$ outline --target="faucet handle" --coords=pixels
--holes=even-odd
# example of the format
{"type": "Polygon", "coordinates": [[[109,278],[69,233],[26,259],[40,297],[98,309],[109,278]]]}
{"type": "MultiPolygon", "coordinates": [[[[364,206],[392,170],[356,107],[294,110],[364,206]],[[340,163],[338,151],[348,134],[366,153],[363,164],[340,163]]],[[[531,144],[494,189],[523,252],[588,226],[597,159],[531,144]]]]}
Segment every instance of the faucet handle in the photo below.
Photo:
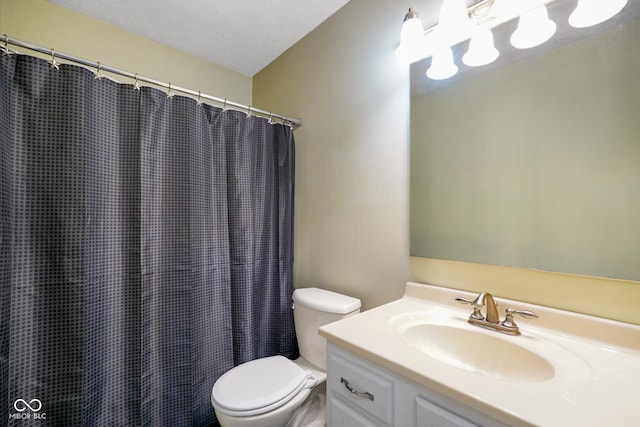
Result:
{"type": "Polygon", "coordinates": [[[506,315],[505,320],[501,322],[501,325],[507,328],[511,328],[517,331],[518,330],[518,326],[513,319],[513,315],[516,314],[526,318],[538,318],[538,315],[531,311],[525,310],[516,310],[509,307],[506,310],[506,315]]]}
{"type": "Polygon", "coordinates": [[[477,304],[476,300],[472,300],[462,297],[459,297],[455,298],[456,301],[465,304],[469,304],[473,306],[473,313],[469,317],[475,319],[480,320],[484,320],[484,316],[482,315],[481,310],[483,306],[482,304],[477,304]]]}
{"type": "Polygon", "coordinates": [[[507,317],[510,313],[512,314],[516,314],[526,318],[538,318],[537,314],[531,311],[525,310],[516,310],[509,307],[506,310],[507,317]]]}

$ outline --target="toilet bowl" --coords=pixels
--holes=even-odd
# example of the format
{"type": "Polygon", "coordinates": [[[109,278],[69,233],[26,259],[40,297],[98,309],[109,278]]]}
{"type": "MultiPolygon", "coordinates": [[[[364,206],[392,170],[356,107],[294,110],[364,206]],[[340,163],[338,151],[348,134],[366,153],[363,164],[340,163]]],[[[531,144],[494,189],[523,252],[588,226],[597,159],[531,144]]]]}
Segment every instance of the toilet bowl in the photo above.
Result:
{"type": "Polygon", "coordinates": [[[294,290],[294,320],[301,357],[294,362],[282,356],[274,356],[257,359],[237,366],[222,375],[213,386],[211,400],[219,422],[224,427],[268,427],[319,426],[325,424],[324,403],[325,405],[324,384],[326,377],[326,341],[318,333],[318,327],[331,322],[358,313],[360,308],[360,301],[354,298],[317,288],[304,288],[294,290]]]}
{"type": "Polygon", "coordinates": [[[227,372],[216,381],[212,393],[212,403],[219,421],[224,426],[284,426],[310,394],[312,389],[318,382],[311,372],[301,367],[283,356],[274,356],[254,360],[246,363],[227,372]]]}

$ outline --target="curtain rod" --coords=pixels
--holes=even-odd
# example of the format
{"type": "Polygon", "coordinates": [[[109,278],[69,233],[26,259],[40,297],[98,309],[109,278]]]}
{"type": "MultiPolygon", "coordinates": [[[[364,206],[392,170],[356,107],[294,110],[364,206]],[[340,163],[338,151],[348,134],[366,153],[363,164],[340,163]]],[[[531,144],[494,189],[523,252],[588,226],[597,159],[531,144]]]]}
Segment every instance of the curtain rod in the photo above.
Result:
{"type": "Polygon", "coordinates": [[[303,124],[301,118],[292,118],[232,101],[203,93],[164,82],[113,67],[105,65],[64,53],[49,49],[13,38],[3,34],[4,50],[10,52],[8,45],[13,45],[42,53],[52,57],[52,63],[55,64],[56,57],[62,59],[97,69],[97,72],[103,71],[126,77],[136,81],[145,82],[157,86],[165,88],[171,91],[181,92],[195,97],[199,100],[204,99],[214,102],[221,105],[223,109],[228,108],[244,112],[250,115],[257,115],[268,118],[272,121],[276,120],[295,129],[303,124]]]}

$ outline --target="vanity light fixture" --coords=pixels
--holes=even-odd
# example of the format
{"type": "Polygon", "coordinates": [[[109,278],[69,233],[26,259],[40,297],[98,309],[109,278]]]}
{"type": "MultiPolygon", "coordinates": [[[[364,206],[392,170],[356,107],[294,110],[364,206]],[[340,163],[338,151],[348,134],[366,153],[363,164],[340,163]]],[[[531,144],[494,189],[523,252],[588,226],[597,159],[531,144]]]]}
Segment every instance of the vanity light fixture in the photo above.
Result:
{"type": "MultiPolygon", "coordinates": [[[[546,5],[556,0],[478,0],[467,8],[465,0],[443,0],[437,24],[425,30],[419,14],[411,7],[406,15],[402,27],[400,44],[396,50],[396,55],[409,64],[428,57],[432,57],[432,62],[426,74],[431,79],[445,79],[455,75],[459,68],[454,62],[451,47],[470,39],[468,50],[461,61],[466,65],[475,67],[488,64],[498,59],[499,53],[494,44],[492,29],[506,22],[518,18],[518,26],[510,38],[511,44],[518,49],[527,49],[540,45],[548,40],[555,34],[556,24],[548,18],[546,5]]],[[[568,19],[570,25],[578,28],[596,25],[618,14],[629,0],[578,0],[578,5],[568,19]]]]}

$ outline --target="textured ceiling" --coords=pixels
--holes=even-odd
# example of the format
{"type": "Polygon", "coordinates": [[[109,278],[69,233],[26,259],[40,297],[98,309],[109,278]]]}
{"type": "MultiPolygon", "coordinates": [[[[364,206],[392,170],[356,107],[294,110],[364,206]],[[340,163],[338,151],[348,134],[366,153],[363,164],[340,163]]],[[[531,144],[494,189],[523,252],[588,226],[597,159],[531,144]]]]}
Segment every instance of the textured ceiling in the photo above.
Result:
{"type": "Polygon", "coordinates": [[[343,6],[350,0],[48,0],[54,3],[156,41],[248,76],[254,75],[343,6]]]}

